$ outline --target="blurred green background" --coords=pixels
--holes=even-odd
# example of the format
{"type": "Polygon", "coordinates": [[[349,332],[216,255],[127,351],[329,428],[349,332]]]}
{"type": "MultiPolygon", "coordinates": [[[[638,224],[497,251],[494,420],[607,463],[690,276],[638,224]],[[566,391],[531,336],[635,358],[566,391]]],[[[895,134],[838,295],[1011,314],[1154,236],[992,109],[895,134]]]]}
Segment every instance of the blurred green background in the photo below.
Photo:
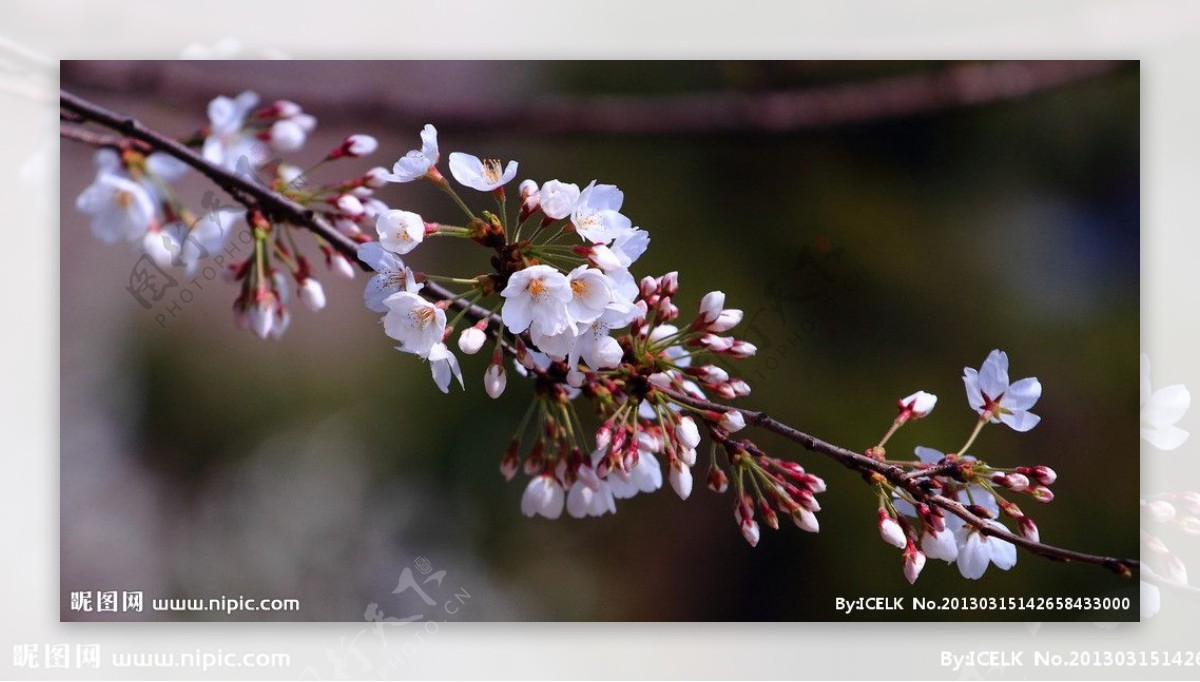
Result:
{"type": "MultiPolygon", "coordinates": [[[[903,580],[900,553],[879,540],[870,488],[834,463],[765,434],[758,442],[827,479],[817,536],[788,526],[747,547],[733,522],[731,497],[698,486],[686,503],[666,489],[619,503],[617,514],[595,519],[527,519],[518,512],[524,478],[505,484],[496,467],[531,392],[514,374],[499,402],[482,392],[483,355],[463,359],[468,391],[439,394],[424,365],[396,351],[360,298],[365,277],[348,282],[321,275],[331,304],[317,315],[298,308],[283,342],[264,342],[232,327],[233,287],[213,280],[163,326],[124,291],[137,252],[93,241],[73,201],[93,176],[88,148],[65,140],[62,149],[62,618],[95,617],[66,610],[66,595],[78,589],[144,589],[149,595],[299,597],[301,613],[235,614],[250,619],[359,620],[372,602],[390,617],[472,620],[836,620],[835,596],[1128,595],[1134,607],[1101,620],[1136,619],[1137,584],[1093,567],[1058,564],[1021,552],[1016,568],[967,582],[954,567],[931,559],[915,587],[903,580]],[[431,607],[411,593],[391,594],[402,571],[421,559],[447,574],[431,607]],[[472,595],[454,615],[440,606],[457,588],[472,595]]],[[[744,402],[832,442],[860,450],[875,443],[891,421],[896,398],[922,388],[941,397],[934,414],[903,429],[889,444],[889,455],[905,456],[916,444],[954,450],[974,426],[960,377],[996,347],[1009,352],[1012,380],[1035,375],[1044,385],[1040,426],[1026,434],[989,426],[974,453],[994,465],[1047,464],[1060,473],[1052,505],[1016,499],[1052,544],[1114,556],[1136,556],[1139,206],[1139,73],[1135,62],[1083,81],[1008,101],[794,131],[554,135],[438,123],[442,150],[518,159],[521,178],[612,182],[626,191],[625,213],[653,237],[635,275],[680,271],[680,307],[689,311],[707,290],[720,289],[748,315],[740,332],[761,350],[739,369],[755,390],[744,402]]],[[[386,101],[403,101],[410,114],[459,100],[481,106],[540,97],[781,90],[852,83],[946,68],[942,63],[859,62],[77,63],[63,63],[63,87],[181,137],[204,125],[207,99],[248,89],[298,101],[320,121],[299,161],[310,164],[351,132],[375,134],[382,147],[372,158],[320,170],[328,180],[392,162],[416,144],[419,125],[390,123],[386,101]]],[[[486,266],[482,251],[458,242],[427,244],[407,259],[414,268],[468,275],[486,266]]],[[[393,184],[378,195],[390,205],[449,222],[456,209],[430,186],[393,184]]],[[[1098,620],[1055,612],[855,614],[869,619],[1098,620]]],[[[192,174],[179,188],[195,207],[208,186],[192,174]]],[[[149,614],[139,616],[226,619],[224,614],[149,614]]]]}

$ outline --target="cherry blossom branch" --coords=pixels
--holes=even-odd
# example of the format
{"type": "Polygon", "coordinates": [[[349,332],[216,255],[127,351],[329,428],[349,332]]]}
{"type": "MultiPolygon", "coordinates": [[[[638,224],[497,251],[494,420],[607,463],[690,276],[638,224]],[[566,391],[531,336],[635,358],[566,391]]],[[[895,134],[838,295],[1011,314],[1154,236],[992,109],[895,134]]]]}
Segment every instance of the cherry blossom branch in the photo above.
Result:
{"type": "MultiPolygon", "coordinates": [[[[310,231],[323,239],[350,261],[366,271],[371,270],[357,258],[357,243],[337,230],[325,219],[313,211],[270,189],[209,162],[190,148],[173,139],[147,127],[132,117],[122,115],[63,90],[60,94],[60,106],[76,120],[95,123],[120,133],[124,138],[98,134],[78,126],[60,125],[60,136],[95,146],[120,146],[122,139],[134,140],[154,151],[166,153],[192,167],[249,208],[257,208],[267,215],[310,231]]],[[[454,299],[453,293],[437,283],[429,281],[423,290],[422,294],[433,301],[454,299]]],[[[469,308],[468,314],[478,321],[491,314],[485,309],[458,298],[450,303],[455,309],[469,308]]]]}
{"type": "MultiPolygon", "coordinates": [[[[79,122],[91,122],[118,132],[121,137],[101,134],[73,125],[62,125],[62,136],[94,145],[119,147],[132,141],[150,150],[168,154],[198,171],[247,207],[255,209],[272,218],[308,230],[365,270],[371,270],[357,258],[358,242],[340,232],[316,212],[262,185],[212,164],[190,148],[143,125],[135,119],[115,113],[63,90],[59,99],[66,119],[79,122]]],[[[879,481],[886,481],[903,490],[916,501],[948,511],[982,533],[1024,548],[1037,555],[1065,562],[1073,561],[1101,566],[1127,577],[1141,563],[1137,560],[1093,555],[1049,545],[1010,532],[976,514],[959,502],[929,490],[921,482],[940,474],[952,473],[953,465],[940,465],[911,471],[822,440],[772,418],[763,412],[734,407],[700,399],[676,390],[660,389],[674,401],[710,413],[740,412],[747,424],[778,434],[812,451],[831,457],[847,468],[879,481]]],[[[497,315],[454,294],[434,281],[427,281],[421,295],[432,301],[446,301],[474,321],[484,320],[498,321],[497,315]]],[[[504,350],[515,357],[518,350],[501,339],[504,350]]],[[[560,382],[563,378],[538,372],[544,378],[560,382]]]]}
{"type": "MultiPolygon", "coordinates": [[[[957,63],[934,69],[859,82],[760,92],[705,92],[650,96],[563,96],[528,98],[517,101],[469,99],[422,103],[418,106],[378,96],[348,102],[340,96],[334,109],[361,121],[385,117],[388,125],[417,126],[434,119],[449,127],[491,132],[536,131],[539,136],[577,134],[684,134],[726,132],[787,132],[916,115],[940,110],[1015,100],[1111,73],[1123,64],[1118,61],[1007,61],[983,63],[957,63]]],[[[194,99],[208,101],[197,91],[194,99]]],[[[169,84],[154,80],[155,88],[169,84]]],[[[190,93],[171,93],[187,98],[190,93]]]]}
{"type": "Polygon", "coordinates": [[[930,493],[918,484],[919,479],[939,473],[938,467],[907,472],[901,468],[827,442],[770,417],[766,413],[700,399],[679,391],[665,391],[675,400],[701,410],[722,413],[735,410],[742,414],[748,426],[755,426],[779,435],[811,451],[831,457],[846,467],[864,474],[881,476],[894,485],[903,489],[919,501],[939,507],[957,516],[986,535],[1009,542],[1041,556],[1065,562],[1077,562],[1101,566],[1122,575],[1129,576],[1133,569],[1141,567],[1138,559],[1124,559],[1084,553],[1034,541],[987,523],[960,503],[941,495],[930,493]]]}

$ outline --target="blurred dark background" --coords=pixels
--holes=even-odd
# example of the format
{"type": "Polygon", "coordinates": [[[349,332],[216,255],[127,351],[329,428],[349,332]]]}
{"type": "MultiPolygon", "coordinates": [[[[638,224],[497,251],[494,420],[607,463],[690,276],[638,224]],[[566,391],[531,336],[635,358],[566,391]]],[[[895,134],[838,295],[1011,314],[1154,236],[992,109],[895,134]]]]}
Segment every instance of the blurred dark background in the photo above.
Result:
{"type": "MultiPolygon", "coordinates": [[[[635,275],[679,270],[685,311],[714,288],[748,313],[741,332],[761,349],[741,370],[755,391],[745,402],[825,439],[857,449],[873,445],[892,420],[896,398],[922,388],[941,397],[933,415],[902,430],[888,446],[891,457],[906,456],[916,444],[953,450],[974,425],[959,377],[997,347],[1010,353],[1012,380],[1035,375],[1043,382],[1042,424],[1027,434],[989,426],[974,452],[997,466],[1046,463],[1060,473],[1052,505],[1015,499],[1040,525],[1043,541],[1094,553],[1136,557],[1139,204],[1139,75],[1136,63],[1110,65],[1088,76],[1036,88],[1036,79],[1007,84],[1009,95],[971,100],[971,83],[925,88],[909,111],[861,101],[861,117],[827,103],[850,86],[909,83],[967,65],[900,62],[383,62],[63,63],[63,87],[177,136],[203,126],[207,100],[249,89],[298,102],[319,119],[318,129],[296,160],[309,165],[351,132],[372,133],[382,144],[375,156],[319,170],[329,180],[390,163],[416,144],[421,122],[437,124],[443,150],[518,159],[521,178],[612,182],[626,191],[625,212],[653,237],[635,275]],[[681,130],[606,130],[603,116],[542,131],[508,115],[533,101],[638,102],[642,113],[679,104],[663,95],[692,95],[690,111],[715,98],[813,89],[830,94],[820,118],[784,129],[746,123],[755,116],[681,130]]],[[[835,596],[1129,595],[1135,607],[1100,619],[1136,618],[1137,585],[1094,567],[1058,564],[1021,552],[1016,568],[965,581],[954,567],[932,559],[913,588],[902,577],[900,553],[879,540],[870,488],[836,464],[766,435],[759,442],[827,479],[817,536],[787,526],[750,549],[736,530],[729,497],[702,488],[703,460],[692,499],[682,503],[669,488],[620,503],[617,514],[597,519],[526,519],[518,510],[524,479],[506,485],[496,468],[524,407],[531,388],[512,375],[504,398],[492,402],[482,390],[483,355],[463,359],[468,391],[441,395],[422,364],[396,352],[361,299],[364,276],[348,283],[323,274],[330,305],[317,315],[298,308],[283,342],[264,342],[232,326],[232,286],[202,279],[193,299],[162,325],[124,290],[137,253],[95,241],[73,201],[93,176],[90,148],[62,142],[62,617],[90,617],[66,609],[71,590],[140,589],[150,596],[300,598],[300,613],[234,614],[249,619],[360,620],[372,602],[389,617],[467,620],[833,620],[835,596]],[[391,594],[404,568],[427,566],[447,572],[431,607],[411,593],[391,594]],[[457,589],[471,594],[454,615],[441,608],[457,589]]],[[[485,266],[479,251],[458,242],[425,245],[408,259],[417,269],[468,274],[485,266]]],[[[390,205],[449,221],[456,209],[428,184],[392,185],[378,195],[390,205]]],[[[1050,612],[909,614],[903,618],[1043,620],[1078,617],[1050,612]]],[[[209,187],[193,173],[178,186],[194,207],[209,187]]],[[[147,614],[138,616],[222,619],[223,613],[147,614]]]]}

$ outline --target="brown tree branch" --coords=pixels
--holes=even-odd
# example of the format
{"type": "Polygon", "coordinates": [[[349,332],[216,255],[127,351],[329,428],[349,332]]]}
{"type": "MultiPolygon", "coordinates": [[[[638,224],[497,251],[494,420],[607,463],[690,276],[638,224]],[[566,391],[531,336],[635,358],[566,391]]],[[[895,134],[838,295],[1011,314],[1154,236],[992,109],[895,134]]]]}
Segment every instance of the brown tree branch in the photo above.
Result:
{"type": "MultiPolygon", "coordinates": [[[[960,503],[944,496],[927,492],[917,483],[923,476],[913,476],[901,468],[827,442],[770,417],[766,413],[695,398],[682,392],[667,391],[673,399],[697,409],[722,413],[733,409],[741,412],[748,426],[755,426],[779,435],[811,451],[831,457],[847,468],[866,474],[879,474],[896,486],[905,490],[917,500],[939,507],[957,516],[986,535],[1009,542],[1041,556],[1065,562],[1073,561],[1101,566],[1123,575],[1129,575],[1134,568],[1140,568],[1139,560],[1094,555],[1033,541],[1019,535],[991,526],[960,503]]],[[[930,470],[922,473],[934,474],[938,472],[930,470]]]]}
{"type": "MultiPolygon", "coordinates": [[[[878,474],[894,485],[905,490],[917,500],[946,510],[987,535],[1012,543],[1040,556],[1066,562],[1073,561],[1101,566],[1123,575],[1130,575],[1132,569],[1141,567],[1138,560],[1093,555],[1037,542],[989,525],[959,502],[927,491],[918,484],[922,477],[937,474],[936,468],[915,476],[901,468],[827,442],[770,417],[766,413],[695,398],[682,392],[667,391],[674,400],[701,410],[722,412],[739,410],[749,425],[775,433],[812,451],[830,457],[849,469],[866,474],[878,474]]],[[[145,127],[135,119],[117,114],[63,90],[60,95],[62,109],[85,121],[93,122],[147,145],[153,150],[169,154],[192,167],[240,201],[274,218],[311,231],[365,270],[370,269],[357,259],[357,243],[341,233],[315,212],[263,186],[214,165],[183,144],[145,127]]],[[[430,280],[422,290],[422,296],[435,301],[452,299],[454,294],[430,280]]],[[[451,304],[458,308],[468,307],[468,315],[476,320],[487,318],[495,322],[498,318],[485,309],[458,299],[451,304]]],[[[78,134],[73,127],[65,127],[64,137],[94,143],[88,136],[78,134]]]]}

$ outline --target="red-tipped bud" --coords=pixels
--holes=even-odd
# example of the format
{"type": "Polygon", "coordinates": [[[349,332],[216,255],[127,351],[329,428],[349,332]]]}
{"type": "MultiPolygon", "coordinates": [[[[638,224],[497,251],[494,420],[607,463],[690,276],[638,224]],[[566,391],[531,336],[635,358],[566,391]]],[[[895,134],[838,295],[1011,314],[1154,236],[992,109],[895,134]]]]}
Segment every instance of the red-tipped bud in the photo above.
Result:
{"type": "Polygon", "coordinates": [[[707,485],[710,490],[717,493],[724,493],[728,488],[728,478],[723,469],[713,465],[710,469],[707,476],[707,485]]]}

